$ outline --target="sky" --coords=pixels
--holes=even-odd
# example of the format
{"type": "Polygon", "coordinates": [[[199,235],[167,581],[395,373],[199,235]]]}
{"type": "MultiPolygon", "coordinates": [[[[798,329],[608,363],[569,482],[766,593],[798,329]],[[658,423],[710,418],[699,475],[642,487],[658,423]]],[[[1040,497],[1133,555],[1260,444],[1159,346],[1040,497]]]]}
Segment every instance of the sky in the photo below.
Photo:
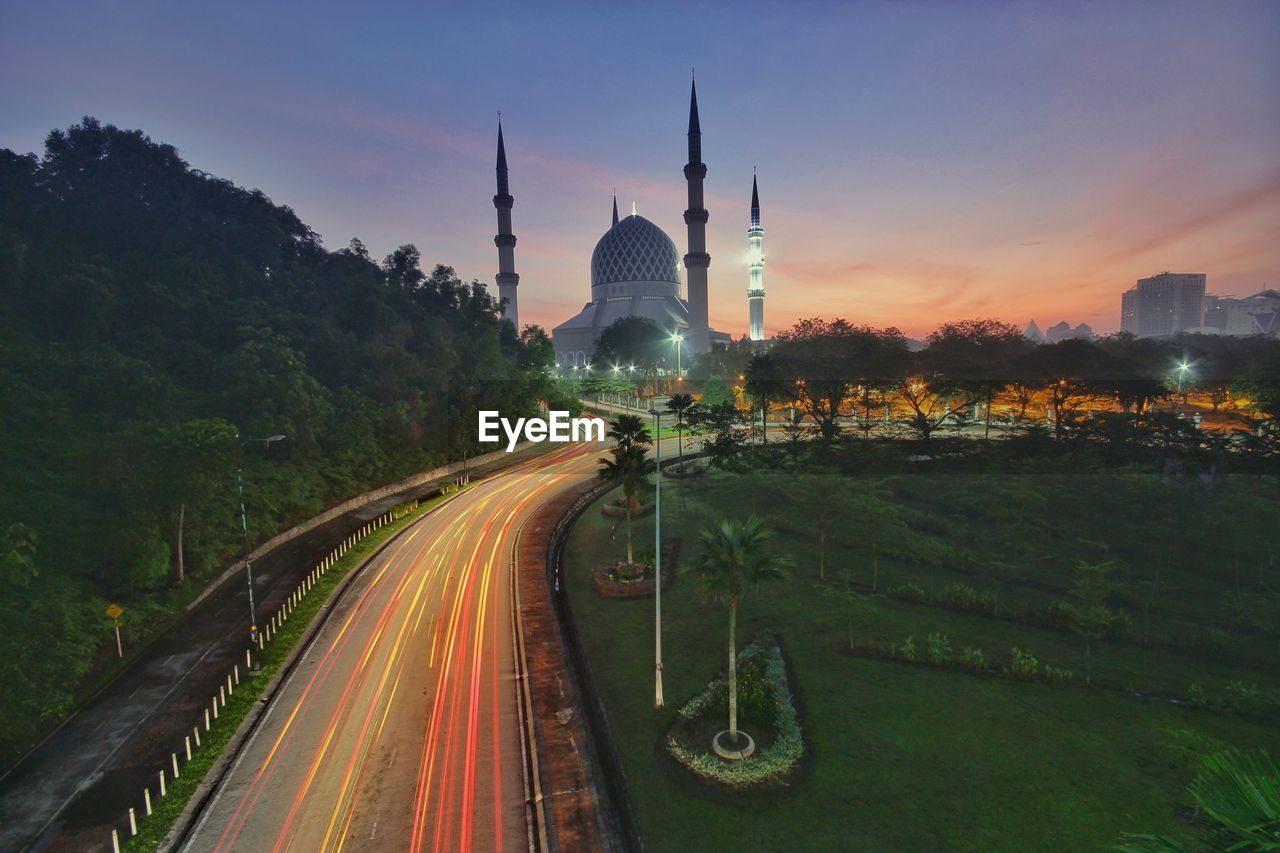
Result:
{"type": "Polygon", "coordinates": [[[1019,325],[1088,322],[1098,333],[1118,329],[1120,293],[1141,277],[1165,270],[1208,273],[1210,292],[1244,296],[1280,279],[1280,2],[1097,2],[629,3],[163,3],[0,0],[0,147],[39,153],[46,133],[90,115],[174,145],[192,166],[253,188],[294,209],[334,250],[359,236],[377,258],[410,241],[425,259],[491,284],[497,267],[493,197],[496,114],[501,111],[510,168],[521,320],[551,327],[576,313],[589,298],[590,251],[609,225],[611,193],[663,228],[683,253],[689,75],[696,70],[706,164],[711,325],[738,336],[747,330],[746,244],[752,169],[758,167],[765,239],[766,326],[770,333],[814,315],[900,329],[919,338],[944,321],[993,316],[1019,325]]]}

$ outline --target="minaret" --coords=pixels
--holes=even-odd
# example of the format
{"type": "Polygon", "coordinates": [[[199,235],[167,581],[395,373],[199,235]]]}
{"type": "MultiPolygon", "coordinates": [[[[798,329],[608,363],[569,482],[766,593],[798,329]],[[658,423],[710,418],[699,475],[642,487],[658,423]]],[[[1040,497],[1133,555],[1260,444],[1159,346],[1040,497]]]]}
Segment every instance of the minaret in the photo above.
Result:
{"type": "Polygon", "coordinates": [[[619,220],[617,204],[616,191],[613,196],[612,217],[612,226],[616,226],[618,224],[619,220]]]}
{"type": "Polygon", "coordinates": [[[747,293],[749,306],[749,338],[753,341],[761,341],[765,340],[764,321],[764,295],[763,274],[764,260],[762,251],[763,229],[761,225],[757,180],[753,169],[753,183],[750,216],[750,225],[748,231],[749,269],[749,288],[747,293]]]}
{"type": "Polygon", "coordinates": [[[703,183],[708,167],[701,161],[701,135],[696,95],[696,80],[691,84],[691,99],[688,130],[688,162],[684,168],[688,189],[688,208],[684,213],[688,234],[688,253],[683,257],[687,275],[687,301],[689,312],[688,346],[691,353],[709,352],[708,285],[708,270],[710,259],[705,243],[705,229],[709,212],[704,208],[703,183]]]}
{"type": "Polygon", "coordinates": [[[499,267],[496,282],[504,316],[519,330],[517,288],[520,276],[514,271],[514,249],[517,239],[512,232],[511,212],[514,200],[509,191],[507,164],[501,122],[499,117],[496,170],[497,182],[497,193],[492,200],[497,211],[498,233],[493,240],[498,249],[499,267]]]}

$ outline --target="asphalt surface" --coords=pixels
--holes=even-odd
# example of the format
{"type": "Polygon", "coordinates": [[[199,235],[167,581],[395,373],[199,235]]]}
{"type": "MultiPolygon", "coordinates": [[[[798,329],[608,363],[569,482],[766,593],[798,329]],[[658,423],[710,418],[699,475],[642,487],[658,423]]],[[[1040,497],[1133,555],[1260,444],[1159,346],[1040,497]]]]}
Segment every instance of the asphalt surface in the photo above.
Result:
{"type": "Polygon", "coordinates": [[[365,850],[450,851],[528,849],[522,748],[518,725],[511,604],[511,569],[518,533],[542,501],[595,475],[598,446],[567,445],[468,488],[397,536],[350,584],[288,678],[278,687],[264,716],[220,782],[184,844],[185,850],[365,850]]]}
{"type": "MultiPolygon", "coordinates": [[[[163,634],[123,672],[0,780],[0,850],[64,851],[110,850],[110,828],[121,828],[129,806],[140,807],[143,788],[155,785],[155,773],[181,744],[234,662],[241,662],[248,632],[247,599],[243,578],[234,577],[163,634]]],[[[379,500],[311,530],[254,561],[255,596],[259,614],[274,612],[306,573],[341,540],[360,525],[417,496],[435,494],[435,485],[427,484],[379,500]]],[[[127,643],[129,613],[121,620],[127,643]]]]}

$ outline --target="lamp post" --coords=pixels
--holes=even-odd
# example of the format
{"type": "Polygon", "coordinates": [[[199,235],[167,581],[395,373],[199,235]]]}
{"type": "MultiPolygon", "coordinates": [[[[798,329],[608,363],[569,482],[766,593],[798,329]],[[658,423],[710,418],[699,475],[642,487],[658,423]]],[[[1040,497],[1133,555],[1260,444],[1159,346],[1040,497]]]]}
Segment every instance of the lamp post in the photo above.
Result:
{"type": "MultiPolygon", "coordinates": [[[[250,621],[250,659],[252,663],[251,671],[257,671],[257,659],[254,653],[258,645],[258,629],[256,623],[256,611],[254,597],[254,588],[250,556],[249,539],[247,528],[247,516],[244,499],[242,459],[237,468],[237,479],[244,548],[244,560],[248,591],[248,601],[250,621]]],[[[278,434],[266,438],[246,439],[241,440],[237,433],[238,451],[241,457],[243,448],[250,443],[260,443],[266,446],[285,439],[286,435],[278,434]]]]}
{"type": "Polygon", "coordinates": [[[676,330],[671,336],[671,340],[675,343],[676,351],[676,366],[677,390],[679,390],[679,383],[682,383],[681,354],[681,345],[684,337],[676,330]]]}
{"type": "Polygon", "coordinates": [[[655,709],[664,707],[662,676],[661,593],[662,570],[661,563],[662,546],[661,533],[661,460],[660,441],[661,419],[666,412],[656,409],[651,409],[655,422],[655,520],[655,700],[655,709]]]}

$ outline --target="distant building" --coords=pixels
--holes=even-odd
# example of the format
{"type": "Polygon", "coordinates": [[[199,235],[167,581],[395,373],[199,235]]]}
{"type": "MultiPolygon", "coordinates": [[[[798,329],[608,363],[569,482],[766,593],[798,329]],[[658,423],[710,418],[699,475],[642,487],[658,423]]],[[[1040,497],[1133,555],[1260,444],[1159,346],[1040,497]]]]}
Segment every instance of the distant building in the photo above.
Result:
{"type": "Polygon", "coordinates": [[[1142,337],[1165,337],[1203,327],[1205,293],[1207,274],[1195,274],[1163,272],[1154,276],[1138,280],[1134,288],[1122,294],[1121,317],[1121,330],[1142,337]]]}
{"type": "Polygon", "coordinates": [[[1091,340],[1093,336],[1091,327],[1084,323],[1073,327],[1065,320],[1050,327],[1044,334],[1049,343],[1056,343],[1069,339],[1080,339],[1091,340]]]}
{"type": "Polygon", "coordinates": [[[1073,327],[1065,320],[1050,327],[1043,333],[1033,318],[1024,333],[1024,337],[1035,343],[1057,343],[1063,340],[1078,338],[1089,340],[1093,338],[1093,333],[1091,327],[1084,323],[1073,327]]]}
{"type": "Polygon", "coordinates": [[[1241,298],[1205,294],[1203,326],[1196,330],[1205,333],[1238,336],[1265,335],[1280,338],[1280,291],[1267,289],[1251,295],[1241,298]]]}

